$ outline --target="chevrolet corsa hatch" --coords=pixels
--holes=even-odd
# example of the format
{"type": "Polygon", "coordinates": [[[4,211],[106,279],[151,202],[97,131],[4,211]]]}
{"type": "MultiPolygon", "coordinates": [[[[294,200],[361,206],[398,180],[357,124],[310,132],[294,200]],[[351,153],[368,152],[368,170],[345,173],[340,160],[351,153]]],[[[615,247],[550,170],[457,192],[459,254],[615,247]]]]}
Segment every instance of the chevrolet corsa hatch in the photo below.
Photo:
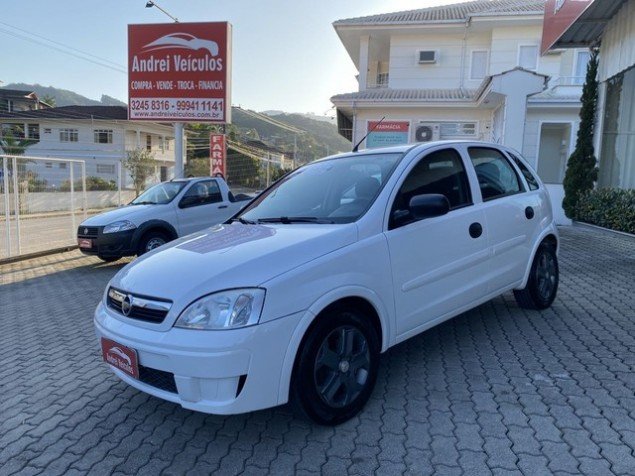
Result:
{"type": "Polygon", "coordinates": [[[95,326],[104,359],[119,378],[140,390],[196,411],[217,414],[237,414],[291,402],[317,423],[333,425],[345,421],[361,411],[375,385],[381,353],[392,346],[512,289],[520,307],[540,310],[551,306],[558,288],[558,236],[547,191],[534,172],[514,150],[488,143],[447,141],[338,155],[308,164],[280,179],[229,221],[159,247],[121,269],[110,282],[95,313],[95,326]]]}

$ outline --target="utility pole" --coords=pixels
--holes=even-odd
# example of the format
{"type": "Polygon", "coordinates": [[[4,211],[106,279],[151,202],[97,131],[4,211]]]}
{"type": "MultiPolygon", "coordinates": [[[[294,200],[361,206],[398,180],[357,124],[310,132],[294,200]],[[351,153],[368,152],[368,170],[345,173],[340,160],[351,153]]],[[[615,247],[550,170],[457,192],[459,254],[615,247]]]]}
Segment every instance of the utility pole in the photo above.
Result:
{"type": "MultiPolygon", "coordinates": [[[[184,178],[184,152],[183,148],[184,142],[184,123],[173,122],[175,141],[175,163],[174,178],[184,178]]],[[[158,5],[155,1],[149,0],[146,4],[146,8],[156,7],[157,8],[176,23],[179,22],[177,18],[158,5]]]]}

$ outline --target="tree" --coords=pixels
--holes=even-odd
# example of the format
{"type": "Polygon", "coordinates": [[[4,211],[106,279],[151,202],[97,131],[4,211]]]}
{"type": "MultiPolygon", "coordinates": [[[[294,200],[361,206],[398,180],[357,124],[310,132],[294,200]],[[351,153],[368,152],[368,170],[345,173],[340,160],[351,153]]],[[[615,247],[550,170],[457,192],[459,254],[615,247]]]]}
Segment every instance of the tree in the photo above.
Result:
{"type": "Polygon", "coordinates": [[[578,201],[583,194],[593,189],[598,173],[597,162],[594,152],[593,140],[594,132],[594,123],[596,111],[598,91],[597,71],[598,67],[598,50],[592,50],[590,59],[587,67],[586,78],[581,98],[580,123],[578,131],[575,149],[568,161],[565,176],[563,183],[565,195],[562,205],[567,217],[575,218],[578,201]]]}
{"type": "Polygon", "coordinates": [[[2,149],[2,153],[9,155],[23,155],[28,147],[38,142],[36,139],[27,139],[21,126],[16,125],[8,129],[3,129],[0,133],[0,149],[2,149]]]}
{"type": "Polygon", "coordinates": [[[156,160],[151,152],[141,148],[127,151],[127,157],[122,162],[122,164],[128,171],[132,179],[136,195],[137,197],[145,187],[147,179],[155,173],[156,165],[156,160]]]}

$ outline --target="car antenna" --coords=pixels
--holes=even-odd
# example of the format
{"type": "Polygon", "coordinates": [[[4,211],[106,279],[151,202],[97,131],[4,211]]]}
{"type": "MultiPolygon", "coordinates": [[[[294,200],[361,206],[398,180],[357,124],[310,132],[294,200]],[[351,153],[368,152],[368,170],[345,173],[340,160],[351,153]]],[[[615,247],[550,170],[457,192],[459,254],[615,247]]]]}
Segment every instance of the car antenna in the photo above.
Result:
{"type": "Polygon", "coordinates": [[[358,149],[361,143],[366,139],[368,135],[372,132],[384,121],[385,117],[386,116],[383,116],[380,121],[377,122],[367,133],[354,147],[351,151],[355,153],[358,152],[358,149]]]}

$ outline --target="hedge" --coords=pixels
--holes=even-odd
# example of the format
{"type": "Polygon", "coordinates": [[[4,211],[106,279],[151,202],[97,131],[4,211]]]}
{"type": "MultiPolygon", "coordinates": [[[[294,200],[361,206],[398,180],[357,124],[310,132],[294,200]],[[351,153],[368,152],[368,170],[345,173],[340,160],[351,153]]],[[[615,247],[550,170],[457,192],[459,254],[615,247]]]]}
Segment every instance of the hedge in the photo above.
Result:
{"type": "Polygon", "coordinates": [[[593,190],[582,195],[576,207],[576,220],[611,229],[635,234],[635,189],[612,189],[608,188],[593,190]]]}

